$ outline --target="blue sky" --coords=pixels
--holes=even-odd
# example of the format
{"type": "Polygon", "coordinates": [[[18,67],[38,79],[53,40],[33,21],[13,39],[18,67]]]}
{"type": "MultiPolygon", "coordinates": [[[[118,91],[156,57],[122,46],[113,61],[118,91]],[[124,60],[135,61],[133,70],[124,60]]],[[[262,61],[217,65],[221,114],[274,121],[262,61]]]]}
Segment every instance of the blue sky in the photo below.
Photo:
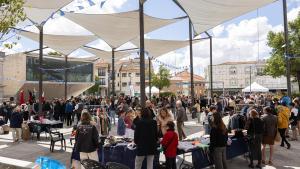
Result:
{"type": "MultiPolygon", "coordinates": [[[[283,21],[282,12],[282,0],[276,2],[251,12],[227,22],[209,31],[213,36],[213,49],[214,63],[218,64],[226,61],[249,60],[264,59],[269,57],[270,50],[266,44],[266,36],[269,31],[280,31],[283,29],[282,25],[283,21]]],[[[76,0],[63,10],[79,10],[76,6],[81,5],[86,8],[79,12],[96,13],[100,13],[121,12],[138,9],[138,0],[107,0],[101,9],[98,4],[90,8],[87,4],[86,0],[76,0]]],[[[162,18],[174,18],[186,15],[170,0],[148,0],[145,5],[145,13],[152,16],[162,18]]],[[[188,39],[188,21],[186,19],[176,23],[165,27],[146,35],[146,38],[176,40],[183,40],[188,39]]],[[[68,22],[62,17],[57,16],[46,25],[46,33],[61,34],[87,34],[88,32],[78,26],[76,28],[68,26],[68,22]]],[[[209,50],[208,41],[204,41],[194,45],[194,65],[195,73],[202,75],[204,74],[204,69],[208,64],[209,50]]],[[[189,52],[187,47],[164,55],[158,59],[163,62],[178,66],[189,66],[189,52]]],[[[12,50],[1,49],[9,53],[13,53],[37,48],[38,44],[23,37],[12,50]]],[[[293,20],[300,9],[300,0],[287,0],[288,4],[288,14],[289,20],[293,20]]],[[[97,47],[105,49],[110,49],[102,41],[98,41],[91,44],[97,47]]],[[[89,55],[88,53],[80,51],[74,51],[73,56],[89,55]]],[[[92,0],[97,4],[104,0],[92,0]]],[[[9,43],[16,40],[13,38],[4,43],[9,43]]],[[[29,27],[28,30],[34,30],[34,27],[29,27]]],[[[27,24],[23,24],[18,25],[21,27],[27,24]]],[[[156,62],[154,67],[158,66],[156,62]]],[[[171,71],[180,71],[174,69],[171,71]]]]}

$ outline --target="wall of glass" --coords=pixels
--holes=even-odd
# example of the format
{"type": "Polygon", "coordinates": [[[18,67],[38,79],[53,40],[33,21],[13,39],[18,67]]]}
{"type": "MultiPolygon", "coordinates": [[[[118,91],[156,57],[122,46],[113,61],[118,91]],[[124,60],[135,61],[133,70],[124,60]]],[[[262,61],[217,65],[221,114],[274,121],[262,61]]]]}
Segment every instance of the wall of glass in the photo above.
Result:
{"type": "MultiPolygon", "coordinates": [[[[68,61],[68,67],[67,72],[68,74],[67,79],[68,77],[68,82],[92,82],[93,80],[93,65],[92,63],[76,61],[68,61]]],[[[43,60],[42,70],[43,72],[43,80],[45,81],[49,81],[60,82],[64,81],[65,77],[64,71],[65,63],[64,59],[60,59],[48,58],[44,57],[43,60]]],[[[27,56],[26,61],[27,61],[26,68],[26,80],[29,81],[38,81],[39,77],[39,62],[38,58],[29,56],[27,56]]]]}

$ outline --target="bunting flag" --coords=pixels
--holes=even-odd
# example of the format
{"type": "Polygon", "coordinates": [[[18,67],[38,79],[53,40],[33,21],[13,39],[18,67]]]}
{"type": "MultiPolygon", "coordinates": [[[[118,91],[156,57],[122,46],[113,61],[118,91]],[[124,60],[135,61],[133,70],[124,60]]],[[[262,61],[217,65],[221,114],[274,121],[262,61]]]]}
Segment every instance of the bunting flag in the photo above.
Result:
{"type": "Polygon", "coordinates": [[[100,8],[102,8],[106,1],[107,0],[103,1],[100,3],[100,8]]]}
{"type": "Polygon", "coordinates": [[[94,0],[88,0],[88,2],[90,6],[94,6],[96,4],[92,1],[94,0]]]}
{"type": "Polygon", "coordinates": [[[65,15],[64,11],[60,10],[59,11],[60,16],[64,16],[65,15]]]}
{"type": "Polygon", "coordinates": [[[85,8],[82,6],[77,6],[79,10],[81,10],[85,8]]]}

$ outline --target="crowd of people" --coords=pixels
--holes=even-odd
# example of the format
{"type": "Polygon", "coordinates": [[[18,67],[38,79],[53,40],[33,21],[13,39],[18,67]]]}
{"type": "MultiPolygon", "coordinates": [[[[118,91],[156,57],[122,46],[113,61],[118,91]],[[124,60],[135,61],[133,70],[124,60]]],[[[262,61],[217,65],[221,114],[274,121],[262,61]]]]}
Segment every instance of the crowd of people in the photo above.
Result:
{"type": "Polygon", "coordinates": [[[104,98],[88,97],[73,97],[69,100],[58,99],[54,99],[50,102],[43,102],[42,107],[42,114],[38,113],[38,102],[32,102],[16,106],[12,101],[3,103],[0,109],[1,123],[5,124],[9,122],[13,132],[14,141],[20,141],[21,126],[22,122],[30,120],[34,116],[41,116],[53,120],[59,120],[65,123],[66,127],[76,125],[76,148],[80,153],[81,159],[93,159],[98,161],[97,147],[99,140],[99,135],[108,136],[112,126],[115,125],[119,136],[130,137],[134,137],[134,142],[137,146],[137,155],[135,163],[135,169],[141,168],[143,158],[147,159],[147,168],[152,169],[154,156],[157,152],[157,146],[159,142],[166,157],[166,168],[175,169],[176,165],[177,148],[178,142],[187,137],[184,131],[184,122],[188,120],[188,114],[195,118],[197,122],[203,125],[204,134],[210,135],[210,150],[214,163],[216,169],[228,169],[226,161],[226,147],[228,144],[228,133],[235,133],[236,136],[244,130],[247,130],[247,140],[249,148],[250,162],[249,167],[254,168],[254,160],[258,161],[256,167],[261,168],[263,164],[268,164],[273,165],[274,142],[280,134],[281,140],[281,146],[290,149],[291,145],[287,137],[292,141],[297,140],[297,135],[300,134],[300,101],[298,97],[292,101],[287,97],[278,99],[270,95],[248,95],[244,96],[216,97],[210,100],[204,97],[198,98],[194,102],[190,96],[166,97],[154,97],[146,101],[146,108],[141,108],[138,97],[132,97],[121,95],[118,97],[108,97],[104,98]],[[270,153],[268,161],[266,158],[266,146],[270,145],[270,153]],[[222,118],[229,115],[229,121],[226,126],[222,118]],[[289,126],[292,131],[292,136],[289,135],[289,126]]]}

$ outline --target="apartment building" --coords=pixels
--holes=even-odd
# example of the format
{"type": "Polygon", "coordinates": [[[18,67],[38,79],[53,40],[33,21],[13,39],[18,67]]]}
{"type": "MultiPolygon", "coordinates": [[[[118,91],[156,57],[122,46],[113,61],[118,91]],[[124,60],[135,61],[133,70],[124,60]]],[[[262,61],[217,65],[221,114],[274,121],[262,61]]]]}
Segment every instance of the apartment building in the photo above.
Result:
{"type": "MultiPolygon", "coordinates": [[[[227,62],[217,65],[213,65],[213,85],[214,91],[222,91],[224,86],[225,91],[231,93],[240,92],[244,88],[250,85],[251,83],[256,82],[261,85],[267,88],[272,92],[281,91],[286,91],[287,87],[286,78],[283,76],[276,78],[264,74],[264,67],[267,65],[265,60],[260,61],[251,61],[231,62],[227,62]]],[[[206,81],[209,81],[209,76],[210,72],[209,65],[205,71],[205,77],[206,81]]],[[[208,89],[208,84],[207,87],[208,89]]]]}

